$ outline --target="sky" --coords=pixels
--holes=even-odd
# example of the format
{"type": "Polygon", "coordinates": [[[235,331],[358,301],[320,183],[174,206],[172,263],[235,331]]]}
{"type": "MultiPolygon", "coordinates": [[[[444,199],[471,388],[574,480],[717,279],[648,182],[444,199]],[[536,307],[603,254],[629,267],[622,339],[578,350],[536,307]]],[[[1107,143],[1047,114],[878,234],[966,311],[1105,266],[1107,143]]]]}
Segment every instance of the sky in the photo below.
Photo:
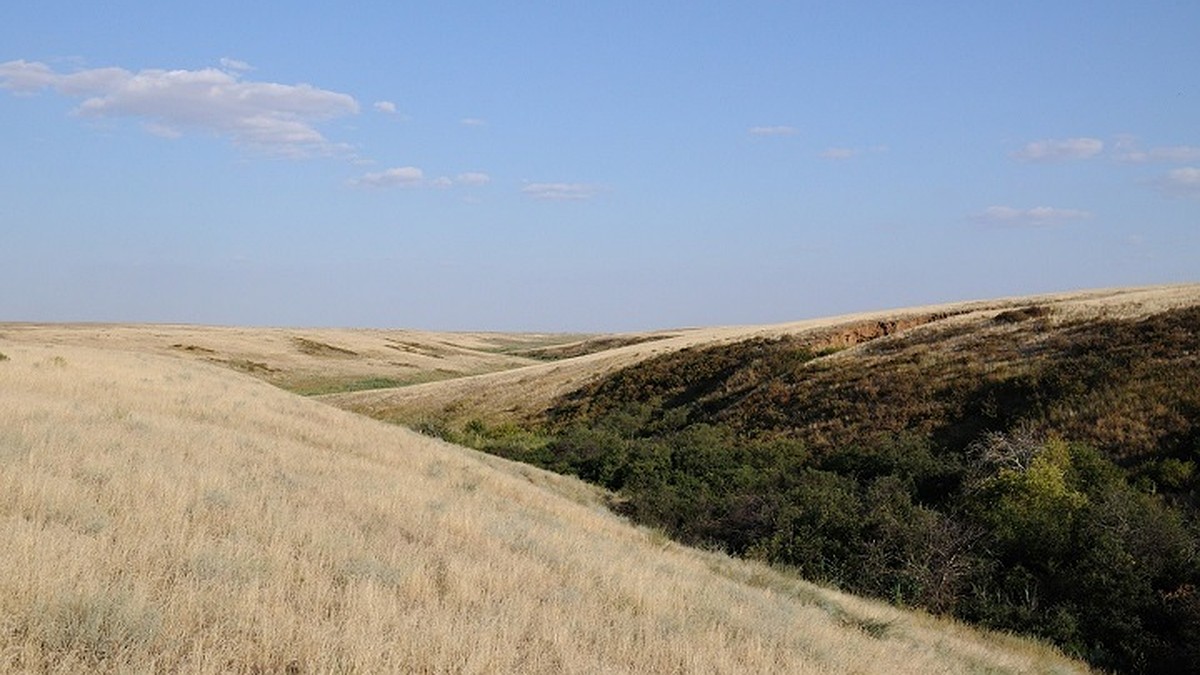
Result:
{"type": "Polygon", "coordinates": [[[1200,281],[1200,2],[621,2],[80,2],[5,0],[0,15],[0,321],[82,321],[592,332],[776,322],[883,308],[1088,288],[1200,281]]]}

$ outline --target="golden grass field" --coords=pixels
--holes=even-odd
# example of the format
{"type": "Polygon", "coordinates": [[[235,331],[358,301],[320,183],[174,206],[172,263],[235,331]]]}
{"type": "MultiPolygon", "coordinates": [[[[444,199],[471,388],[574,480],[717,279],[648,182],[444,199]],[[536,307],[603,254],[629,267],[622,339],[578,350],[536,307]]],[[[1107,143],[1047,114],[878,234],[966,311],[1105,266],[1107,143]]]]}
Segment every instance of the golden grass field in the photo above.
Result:
{"type": "Polygon", "coordinates": [[[577,340],[581,336],[533,334],[475,333],[447,333],[399,330],[251,328],[178,325],[66,324],[47,325],[0,323],[0,333],[11,340],[29,339],[41,344],[89,346],[115,350],[182,356],[226,366],[255,376],[289,390],[309,394],[336,391],[361,380],[385,378],[404,385],[522,367],[539,361],[519,355],[522,351],[577,340]]]}
{"type": "MultiPolygon", "coordinates": [[[[553,363],[530,364],[512,351],[574,340],[549,336],[405,334],[394,331],[310,331],[154,326],[0,326],[0,439],[0,670],[9,672],[494,673],[1086,672],[1086,667],[1034,642],[980,631],[809,584],[782,571],[673,544],[606,511],[603,495],[583,483],[450,445],[282,390],[257,378],[287,382],[375,376],[435,342],[442,351],[436,367],[461,373],[506,369],[514,384],[539,373],[554,374],[534,398],[574,378],[684,343],[843,324],[843,318],[777,327],[674,331],[672,337],[553,363]],[[266,364],[269,370],[239,367],[239,359],[266,364]],[[404,340],[413,352],[386,346],[404,340]]],[[[1121,292],[1076,298],[1117,313],[1144,300],[1121,292]]],[[[1200,287],[1149,290],[1167,303],[1195,295],[1200,287]]],[[[534,389],[504,401],[500,413],[534,389]]]]}

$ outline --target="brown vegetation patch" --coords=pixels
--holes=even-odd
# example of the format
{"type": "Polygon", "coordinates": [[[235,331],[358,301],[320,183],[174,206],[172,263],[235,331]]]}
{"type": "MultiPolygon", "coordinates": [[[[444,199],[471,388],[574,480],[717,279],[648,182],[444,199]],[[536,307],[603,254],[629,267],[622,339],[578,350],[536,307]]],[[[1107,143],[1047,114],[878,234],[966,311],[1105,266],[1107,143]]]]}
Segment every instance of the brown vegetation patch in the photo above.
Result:
{"type": "Polygon", "coordinates": [[[228,366],[236,370],[250,374],[265,375],[279,372],[279,369],[272,367],[266,363],[247,359],[212,359],[213,362],[228,366]]]}
{"type": "Polygon", "coordinates": [[[838,326],[826,331],[818,331],[809,341],[812,348],[819,350],[839,349],[851,347],[885,337],[892,336],[917,327],[930,324],[965,312],[939,312],[892,319],[861,322],[838,326]]]}
{"type": "Polygon", "coordinates": [[[577,357],[627,346],[641,344],[676,337],[671,334],[659,334],[655,335],[629,336],[607,336],[588,339],[568,344],[534,348],[525,350],[515,351],[514,354],[542,360],[557,360],[577,357]]]}
{"type": "Polygon", "coordinates": [[[994,321],[1001,324],[1008,323],[1017,323],[1034,319],[1046,317],[1051,313],[1048,307],[1036,305],[1033,305],[1025,307],[1001,312],[995,316],[994,321]]]}
{"type": "Polygon", "coordinates": [[[174,343],[170,348],[192,353],[215,354],[215,350],[192,344],[174,343]]]}
{"type": "Polygon", "coordinates": [[[292,342],[299,351],[305,354],[313,356],[334,357],[354,357],[359,355],[351,350],[316,341],[301,337],[293,337],[292,342]]]}
{"type": "Polygon", "coordinates": [[[386,346],[391,349],[407,353],[416,354],[438,358],[442,358],[447,351],[443,349],[436,349],[426,343],[422,343],[392,340],[388,342],[386,346]]]}

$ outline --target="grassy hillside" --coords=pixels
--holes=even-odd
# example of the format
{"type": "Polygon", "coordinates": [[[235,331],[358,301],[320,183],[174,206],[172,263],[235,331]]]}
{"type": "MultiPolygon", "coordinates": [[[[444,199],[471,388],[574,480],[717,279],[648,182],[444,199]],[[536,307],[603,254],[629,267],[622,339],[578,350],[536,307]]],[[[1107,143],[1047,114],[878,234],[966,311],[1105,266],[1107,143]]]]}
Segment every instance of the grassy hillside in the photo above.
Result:
{"type": "MultiPolygon", "coordinates": [[[[441,408],[366,408],[381,417],[404,420],[484,449],[585,478],[617,491],[616,507],[681,539],[796,568],[810,578],[991,626],[1044,636],[1102,666],[1131,671],[1171,672],[1200,668],[1199,526],[1200,460],[1200,286],[1089,293],[947,307],[846,320],[674,349],[595,374],[565,394],[551,371],[526,369],[476,378],[477,382],[522,377],[526,392],[556,392],[517,418],[474,417],[476,400],[443,399],[441,408]]],[[[422,387],[425,392],[464,390],[464,381],[422,387]]],[[[373,396],[377,402],[403,400],[385,392],[373,396]]]]}
{"type": "MultiPolygon", "coordinates": [[[[824,589],[763,566],[677,546],[653,532],[633,527],[601,507],[602,495],[579,482],[462,449],[292,395],[184,352],[173,355],[108,344],[84,348],[52,333],[43,344],[31,328],[0,344],[0,464],[0,670],[22,672],[554,672],[1078,672],[1082,667],[1030,642],[982,632],[824,589]]],[[[359,352],[360,348],[324,338],[324,344],[359,352]]]]}
{"type": "MultiPolygon", "coordinates": [[[[1191,305],[1200,297],[1200,285],[1173,286],[1090,291],[956,303],[918,308],[877,311],[770,325],[679,329],[666,332],[616,336],[621,346],[545,363],[523,365],[494,372],[403,387],[330,395],[322,398],[328,403],[374,417],[411,425],[429,423],[459,427],[474,419],[492,426],[513,423],[527,425],[544,423],[547,410],[558,405],[562,398],[611,373],[652,358],[690,349],[699,349],[755,339],[772,339],[787,336],[805,336],[828,347],[846,348],[917,327],[932,321],[986,322],[997,314],[1036,304],[1056,307],[1059,317],[1138,316],[1152,310],[1191,305]]],[[[564,343],[561,350],[547,350],[558,355],[569,354],[570,343],[564,343]]]]}
{"type": "MultiPolygon", "coordinates": [[[[774,325],[679,329],[663,333],[634,334],[598,338],[522,354],[555,355],[557,360],[483,374],[396,388],[333,394],[321,397],[327,403],[376,418],[412,425],[434,421],[456,425],[475,419],[491,425],[510,423],[538,423],[558,400],[600,377],[650,359],[688,349],[730,344],[750,339],[767,339],[801,333],[828,334],[830,340],[843,346],[867,339],[890,327],[919,325],[951,312],[962,312],[975,303],[900,311],[876,312],[774,325]],[[596,351],[596,345],[616,345],[596,351]]],[[[1009,303],[1000,301],[998,306],[1007,307],[1009,303]]]]}
{"type": "Polygon", "coordinates": [[[220,365],[254,376],[291,391],[307,395],[401,386],[511,369],[538,363],[558,349],[587,344],[586,338],[578,335],[499,333],[446,333],[400,330],[255,328],[172,325],[57,324],[51,325],[0,323],[0,336],[11,341],[31,340],[39,344],[87,346],[177,356],[220,365]]]}

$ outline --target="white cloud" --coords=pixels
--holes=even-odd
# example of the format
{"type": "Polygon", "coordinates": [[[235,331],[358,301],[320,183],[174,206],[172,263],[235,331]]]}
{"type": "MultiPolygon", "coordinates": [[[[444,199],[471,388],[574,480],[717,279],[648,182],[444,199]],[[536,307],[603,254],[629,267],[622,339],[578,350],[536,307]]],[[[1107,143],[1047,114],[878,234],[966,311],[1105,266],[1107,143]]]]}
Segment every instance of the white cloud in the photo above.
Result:
{"type": "Polygon", "coordinates": [[[1200,159],[1200,146],[1168,146],[1151,148],[1143,153],[1139,153],[1131,159],[1135,161],[1164,162],[1187,162],[1200,159]]]}
{"type": "Polygon", "coordinates": [[[467,186],[481,186],[490,182],[490,176],[482,172],[469,172],[458,174],[454,179],[444,175],[427,180],[422,169],[412,166],[392,168],[377,172],[370,172],[349,181],[349,185],[371,188],[449,188],[456,185],[467,186]]]}
{"type": "Polygon", "coordinates": [[[578,201],[592,198],[602,191],[601,187],[596,185],[579,183],[530,183],[522,188],[521,192],[535,199],[555,201],[578,201]]]}
{"type": "Polygon", "coordinates": [[[358,178],[351,181],[352,185],[375,188],[406,187],[418,187],[425,183],[424,172],[419,168],[411,166],[406,166],[387,169],[379,172],[369,172],[358,178]]]}
{"type": "Polygon", "coordinates": [[[490,183],[491,179],[487,173],[479,172],[464,172],[455,177],[455,182],[460,185],[477,186],[481,186],[490,183]]]}
{"type": "Polygon", "coordinates": [[[1200,160],[1200,146],[1177,145],[1173,146],[1162,146],[1145,149],[1140,148],[1136,138],[1132,136],[1126,135],[1118,138],[1115,149],[1115,156],[1117,160],[1130,163],[1149,163],[1153,162],[1174,163],[1181,163],[1200,160]]]}
{"type": "Polygon", "coordinates": [[[748,131],[751,135],[760,136],[786,136],[795,135],[798,130],[792,126],[782,125],[776,125],[774,126],[758,126],[750,127],[748,131]]]}
{"type": "Polygon", "coordinates": [[[373,104],[374,109],[381,112],[393,114],[397,112],[397,108],[394,102],[388,101],[378,101],[373,104]]]}
{"type": "Polygon", "coordinates": [[[1097,155],[1104,149],[1104,142],[1100,139],[1082,137],[1065,139],[1050,139],[1031,142],[1027,144],[1019,151],[1012,153],[1012,157],[1021,161],[1040,162],[1055,162],[1079,159],[1087,159],[1097,155]]]}
{"type": "Polygon", "coordinates": [[[254,69],[251,65],[244,61],[228,58],[221,58],[219,62],[221,66],[229,70],[244,72],[253,70],[254,69]]]}
{"type": "Polygon", "coordinates": [[[1172,196],[1189,197],[1200,197],[1200,168],[1194,167],[1183,167],[1169,171],[1157,181],[1158,187],[1164,192],[1172,196]]]}
{"type": "Polygon", "coordinates": [[[1019,227],[1030,226],[1046,226],[1060,224],[1065,222],[1086,219],[1093,215],[1089,212],[1084,210],[1041,206],[1027,209],[1020,209],[1007,206],[991,206],[980,213],[973,215],[970,219],[985,224],[1019,227]]]}
{"type": "Polygon", "coordinates": [[[484,119],[470,117],[461,119],[460,123],[465,126],[474,127],[483,127],[488,126],[488,122],[484,119]]]}
{"type": "Polygon", "coordinates": [[[75,113],[83,117],[106,118],[128,117],[141,120],[150,132],[162,136],[177,136],[189,131],[202,131],[226,137],[238,145],[280,156],[299,157],[343,152],[346,148],[328,141],[315,127],[316,123],[359,112],[358,103],[350,95],[319,89],[307,84],[288,85],[269,82],[242,81],[239,73],[213,68],[197,70],[141,70],[136,73],[113,67],[58,73],[44,63],[21,61],[0,63],[0,87],[19,93],[33,93],[48,88],[68,96],[84,98],[75,113]]]}
{"type": "Polygon", "coordinates": [[[886,153],[889,149],[887,145],[880,144],[864,148],[838,147],[831,147],[824,150],[819,155],[821,158],[835,161],[847,160],[870,154],[875,154],[886,153]]]}

